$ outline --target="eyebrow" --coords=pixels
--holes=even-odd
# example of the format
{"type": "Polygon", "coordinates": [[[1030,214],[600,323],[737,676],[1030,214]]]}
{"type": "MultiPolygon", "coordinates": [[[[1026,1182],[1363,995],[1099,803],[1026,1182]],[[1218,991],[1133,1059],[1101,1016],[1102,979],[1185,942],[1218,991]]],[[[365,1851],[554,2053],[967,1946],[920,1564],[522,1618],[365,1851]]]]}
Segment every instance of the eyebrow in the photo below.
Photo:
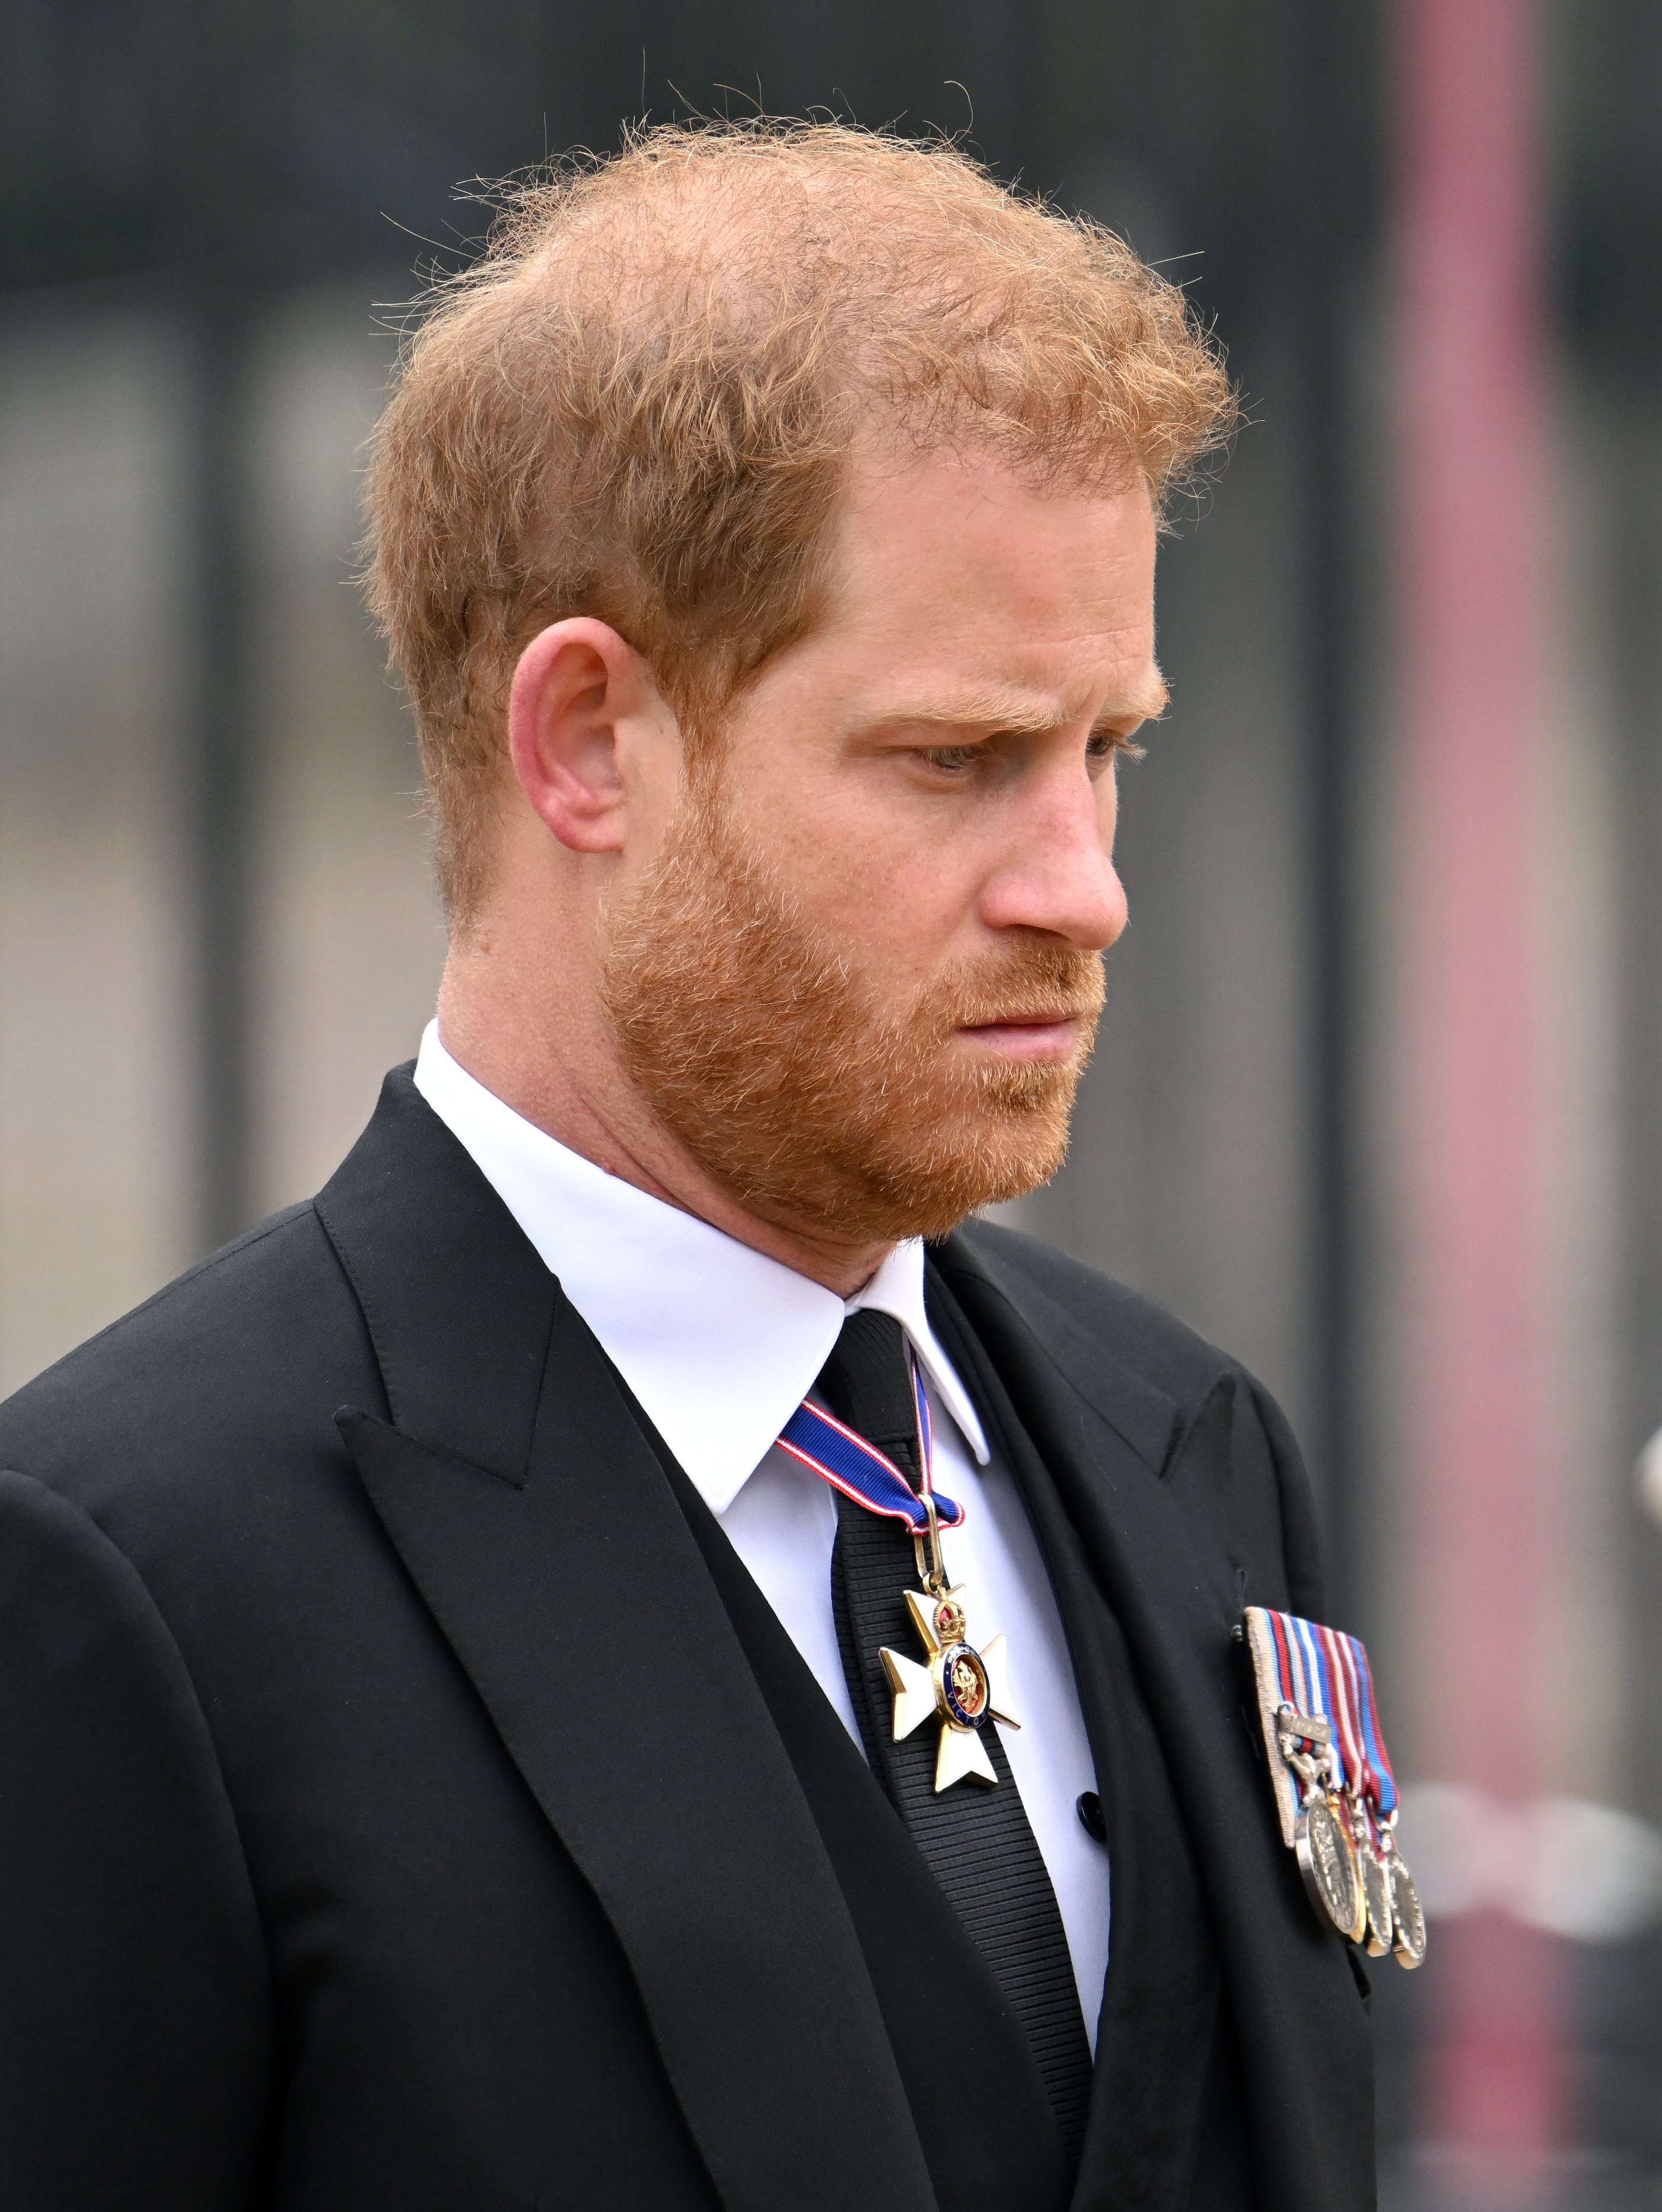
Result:
{"type": "MultiPolygon", "coordinates": [[[[1016,688],[974,687],[960,692],[934,692],[914,702],[899,701],[871,717],[869,727],[911,724],[951,728],[1042,734],[1077,719],[1054,701],[1016,688]]],[[[1170,701],[1168,689],[1158,668],[1153,662],[1123,697],[1123,703],[1106,709],[1099,718],[1101,725],[1158,719],[1170,701]]]]}

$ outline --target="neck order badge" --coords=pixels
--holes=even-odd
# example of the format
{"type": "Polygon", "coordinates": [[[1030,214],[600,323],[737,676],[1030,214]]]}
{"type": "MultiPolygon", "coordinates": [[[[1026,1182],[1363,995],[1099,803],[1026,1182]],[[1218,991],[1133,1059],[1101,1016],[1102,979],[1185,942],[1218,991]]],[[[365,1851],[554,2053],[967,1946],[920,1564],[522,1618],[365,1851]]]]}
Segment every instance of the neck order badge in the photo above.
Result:
{"type": "Polygon", "coordinates": [[[970,1644],[961,1585],[949,1585],[942,1562],[941,1532],[963,1525],[964,1509],[932,1487],[932,1425],[922,1380],[914,1359],[909,1364],[917,1416],[921,1487],[915,1490],[894,1460],[810,1400],[798,1407],[779,1437],[780,1447],[851,1500],[873,1513],[902,1521],[913,1536],[921,1589],[905,1592],[906,1602],[925,1653],[923,1663],[885,1646],[879,1653],[894,1699],[893,1734],[898,1742],[933,1717],[941,1721],[934,1787],[937,1794],[964,1778],[996,1788],[998,1778],[980,1733],[990,1718],[1016,1728],[1005,1682],[1005,1644],[1002,1634],[979,1650],[970,1644]]]}
{"type": "Polygon", "coordinates": [[[1425,1957],[1426,1929],[1415,1883],[1394,1838],[1398,1796],[1379,1725],[1369,1662],[1358,1638],[1285,1613],[1249,1607],[1243,1624],[1253,1667],[1260,1718],[1284,1841],[1295,1850],[1307,1893],[1319,1918],[1379,1957],[1391,1951],[1405,1968],[1416,1967],[1425,1957]]]}

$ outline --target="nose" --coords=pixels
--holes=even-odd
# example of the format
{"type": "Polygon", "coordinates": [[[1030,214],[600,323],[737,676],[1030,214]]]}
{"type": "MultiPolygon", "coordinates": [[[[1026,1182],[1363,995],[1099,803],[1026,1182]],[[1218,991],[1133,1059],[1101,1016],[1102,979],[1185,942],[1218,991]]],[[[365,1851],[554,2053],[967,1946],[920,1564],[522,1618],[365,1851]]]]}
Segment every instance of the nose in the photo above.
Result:
{"type": "Polygon", "coordinates": [[[1081,951],[1106,951],[1122,933],[1129,919],[1125,895],[1112,859],[1117,803],[1112,769],[1095,780],[1076,763],[1066,771],[1036,779],[1005,821],[1004,842],[980,900],[980,920],[991,930],[1028,929],[1056,938],[1081,951]]]}

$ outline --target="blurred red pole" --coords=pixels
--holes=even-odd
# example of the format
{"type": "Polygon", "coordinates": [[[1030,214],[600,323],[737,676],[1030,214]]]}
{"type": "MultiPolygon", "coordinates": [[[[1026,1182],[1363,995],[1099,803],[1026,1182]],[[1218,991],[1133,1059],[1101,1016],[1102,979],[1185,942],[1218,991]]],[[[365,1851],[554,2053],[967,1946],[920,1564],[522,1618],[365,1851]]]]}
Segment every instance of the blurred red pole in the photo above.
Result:
{"type": "MultiPolygon", "coordinates": [[[[1532,0],[1398,0],[1396,207],[1398,372],[1402,428],[1398,560],[1414,958],[1407,1075],[1414,1178],[1411,1342],[1416,1477],[1410,1537],[1423,1680],[1435,1688],[1435,1723],[1422,1730],[1422,1762],[1507,1802],[1532,1797],[1544,1786],[1544,1637],[1550,1555],[1544,1374],[1545,1267],[1539,1224],[1542,1153],[1532,760],[1544,710],[1543,465],[1545,438],[1543,181],[1538,107],[1542,21],[1532,0]]],[[[1540,1937],[1513,1921],[1485,1914],[1437,1929],[1439,2011],[1427,2063],[1424,2130],[1461,2196],[1521,2206],[1544,2175],[1561,2134],[1561,2057],[1550,1958],[1540,1937]]]]}

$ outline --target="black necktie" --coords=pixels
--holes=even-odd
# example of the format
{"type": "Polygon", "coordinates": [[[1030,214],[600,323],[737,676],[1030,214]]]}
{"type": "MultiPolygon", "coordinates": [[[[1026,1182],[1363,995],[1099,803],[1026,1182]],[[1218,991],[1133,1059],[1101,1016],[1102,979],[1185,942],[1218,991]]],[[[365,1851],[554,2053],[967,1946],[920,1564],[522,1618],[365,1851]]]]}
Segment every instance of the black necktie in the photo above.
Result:
{"type": "MultiPolygon", "coordinates": [[[[1090,2090],[1091,2059],[1063,1923],[1046,1868],[992,1722],[983,1726],[983,1739],[999,1780],[994,1789],[965,1778],[937,1795],[934,1787],[937,1729],[925,1725],[900,1743],[892,1741],[893,1697],[877,1654],[884,1644],[921,1660],[918,1636],[904,1602],[904,1591],[921,1586],[912,1539],[900,1522],[868,1510],[840,1494],[831,1582],[840,1655],[868,1757],[937,1879],[988,1963],[1000,1990],[1028,2037],[1071,2156],[1082,2142],[1090,2090]]],[[[895,1461],[916,1489],[920,1480],[915,1406],[903,1331],[892,1316],[864,1310],[848,1318],[816,1388],[831,1412],[895,1461]]],[[[965,1590],[971,1640],[977,1640],[974,1589],[965,1590]]]]}

